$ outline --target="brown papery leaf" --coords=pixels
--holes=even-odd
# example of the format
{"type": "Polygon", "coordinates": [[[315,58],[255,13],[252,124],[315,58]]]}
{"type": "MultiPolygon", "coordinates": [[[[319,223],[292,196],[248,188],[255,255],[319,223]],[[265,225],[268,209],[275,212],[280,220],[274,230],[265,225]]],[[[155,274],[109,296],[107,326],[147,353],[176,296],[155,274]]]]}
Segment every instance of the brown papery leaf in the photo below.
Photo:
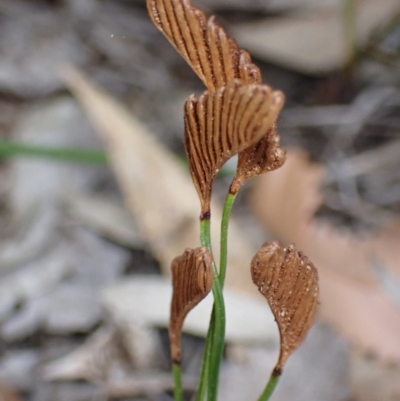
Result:
{"type": "Polygon", "coordinates": [[[244,150],[239,154],[236,174],[231,186],[230,191],[232,193],[237,193],[245,180],[264,173],[275,170],[283,165],[286,159],[286,152],[279,148],[280,142],[280,136],[277,130],[276,122],[256,145],[244,150]]]}
{"type": "Polygon", "coordinates": [[[23,401],[23,399],[15,392],[10,388],[4,384],[2,383],[0,383],[0,400],[3,401],[23,401]]]}
{"type": "Polygon", "coordinates": [[[283,249],[278,242],[266,242],[254,257],[251,264],[251,272],[253,281],[257,286],[262,295],[267,299],[278,325],[281,341],[279,358],[275,370],[279,374],[282,370],[289,355],[301,345],[314,321],[319,292],[317,270],[304,254],[296,251],[293,245],[283,249]]]}
{"type": "Polygon", "coordinates": [[[202,11],[192,6],[190,0],[147,0],[147,6],[150,17],[157,28],[161,31],[197,74],[209,90],[214,90],[230,83],[237,79],[244,83],[261,83],[261,77],[258,67],[251,63],[251,58],[247,51],[238,49],[236,42],[227,36],[223,29],[214,22],[214,18],[207,19],[202,11]]]}
{"type": "Polygon", "coordinates": [[[188,249],[180,256],[173,260],[171,270],[172,270],[173,292],[171,307],[169,330],[169,334],[171,347],[171,358],[174,363],[180,363],[181,356],[180,343],[181,333],[185,317],[200,301],[204,299],[211,290],[213,281],[212,262],[212,258],[207,248],[188,249]]]}
{"type": "Polygon", "coordinates": [[[201,201],[202,215],[209,212],[213,179],[218,171],[229,158],[247,148],[259,140],[270,129],[283,105],[284,99],[283,93],[279,91],[274,91],[268,86],[255,85],[243,86],[237,83],[233,83],[212,93],[205,92],[199,99],[192,95],[185,104],[185,147],[189,162],[192,177],[201,201]]]}

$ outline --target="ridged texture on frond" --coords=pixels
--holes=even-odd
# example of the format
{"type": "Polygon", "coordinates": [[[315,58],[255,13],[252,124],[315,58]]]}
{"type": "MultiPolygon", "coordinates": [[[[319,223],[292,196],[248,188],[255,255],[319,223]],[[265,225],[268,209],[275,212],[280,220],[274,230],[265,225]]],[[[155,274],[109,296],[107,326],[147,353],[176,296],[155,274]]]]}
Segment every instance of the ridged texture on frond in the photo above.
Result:
{"type": "Polygon", "coordinates": [[[235,41],[227,36],[223,29],[215,23],[213,17],[207,19],[202,11],[192,6],[190,0],[146,0],[149,14],[153,22],[165,35],[171,43],[199,76],[208,89],[213,90],[226,85],[236,79],[240,79],[244,83],[248,84],[255,83],[261,83],[261,78],[259,70],[251,61],[250,56],[247,51],[239,49],[235,41]]]}
{"type": "Polygon", "coordinates": [[[172,271],[173,291],[169,328],[169,333],[171,348],[171,358],[174,363],[180,363],[181,354],[180,343],[181,333],[185,317],[200,301],[204,299],[211,290],[213,281],[212,262],[212,258],[210,253],[207,248],[199,248],[193,249],[186,249],[182,255],[174,259],[171,267],[172,271]]]}
{"type": "Polygon", "coordinates": [[[317,270],[304,254],[296,251],[293,245],[283,249],[278,242],[266,242],[252,260],[251,267],[252,278],[261,293],[267,300],[278,324],[281,341],[279,358],[275,369],[279,372],[283,369],[285,362],[292,352],[302,343],[314,321],[319,293],[317,270]]]}
{"type": "Polygon", "coordinates": [[[275,170],[283,165],[286,159],[286,152],[280,148],[280,136],[277,130],[276,122],[274,123],[268,131],[266,135],[263,136],[259,142],[239,153],[237,171],[231,186],[231,193],[237,193],[245,180],[258,175],[275,170]]]}
{"type": "Polygon", "coordinates": [[[248,148],[259,141],[271,127],[283,105],[284,95],[279,91],[273,91],[269,86],[255,85],[244,86],[238,83],[234,83],[210,93],[206,92],[198,98],[191,96],[185,103],[185,146],[190,166],[192,177],[200,198],[202,207],[202,213],[209,211],[212,184],[215,176],[224,163],[232,156],[248,148]]]}
{"type": "MultiPolygon", "coordinates": [[[[238,80],[242,85],[261,84],[261,75],[258,67],[252,63],[251,57],[247,51],[239,48],[235,40],[229,37],[221,27],[214,22],[214,17],[207,19],[203,12],[193,6],[190,0],[147,0],[147,6],[149,14],[153,22],[182,56],[197,74],[211,93],[238,80]]],[[[279,147],[279,133],[269,125],[257,143],[252,143],[249,148],[240,152],[236,176],[231,187],[232,191],[237,192],[244,180],[273,170],[281,166],[285,160],[285,153],[279,147]]],[[[274,123],[278,116],[276,115],[274,123]]]]}

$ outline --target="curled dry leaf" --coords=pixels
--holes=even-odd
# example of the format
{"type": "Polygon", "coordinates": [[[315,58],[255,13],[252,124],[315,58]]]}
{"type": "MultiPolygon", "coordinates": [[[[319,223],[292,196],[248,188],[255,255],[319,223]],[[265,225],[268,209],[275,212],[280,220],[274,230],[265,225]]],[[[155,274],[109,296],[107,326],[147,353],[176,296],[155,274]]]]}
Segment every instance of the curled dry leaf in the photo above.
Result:
{"type": "MultiPolygon", "coordinates": [[[[251,62],[251,58],[248,52],[239,48],[235,40],[227,36],[224,30],[214,22],[214,17],[207,19],[202,11],[192,6],[190,0],[147,0],[147,6],[150,17],[157,28],[161,31],[197,74],[211,92],[239,80],[244,85],[261,84],[261,75],[258,67],[251,62]]],[[[260,137],[258,143],[249,145],[249,149],[239,152],[239,160],[237,172],[232,189],[237,192],[245,179],[273,170],[281,166],[285,160],[284,152],[279,149],[279,134],[276,129],[268,127],[264,132],[264,136],[260,137]]]]}
{"type": "Polygon", "coordinates": [[[169,330],[171,349],[171,358],[174,363],[180,363],[181,356],[180,343],[181,333],[185,317],[198,303],[206,297],[211,290],[213,281],[212,262],[212,257],[207,248],[188,249],[180,256],[173,260],[171,270],[172,268],[173,293],[171,307],[169,330]]]}
{"type": "Polygon", "coordinates": [[[211,93],[206,92],[198,98],[191,96],[185,103],[185,145],[193,180],[200,198],[202,206],[202,214],[209,213],[213,180],[218,171],[229,158],[260,140],[273,124],[283,105],[284,99],[283,93],[279,91],[273,91],[269,86],[255,85],[244,86],[236,82],[211,93]]]}
{"type": "Polygon", "coordinates": [[[254,257],[251,264],[251,272],[253,281],[257,286],[262,295],[267,299],[278,325],[281,341],[279,358],[275,370],[277,374],[281,372],[288,357],[304,340],[314,320],[319,292],[317,270],[304,254],[295,250],[293,245],[283,249],[278,242],[266,242],[254,257]]]}

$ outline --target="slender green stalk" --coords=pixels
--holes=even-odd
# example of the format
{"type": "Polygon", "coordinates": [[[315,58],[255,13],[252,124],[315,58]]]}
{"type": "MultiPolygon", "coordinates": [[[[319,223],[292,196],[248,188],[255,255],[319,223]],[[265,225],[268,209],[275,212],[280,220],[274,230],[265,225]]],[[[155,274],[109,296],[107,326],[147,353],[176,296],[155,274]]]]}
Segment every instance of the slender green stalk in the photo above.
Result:
{"type": "Polygon", "coordinates": [[[237,194],[228,193],[224,205],[223,214],[221,224],[220,250],[220,257],[219,274],[221,286],[222,288],[225,280],[227,263],[228,243],[228,229],[231,212],[237,194]]]}
{"type": "MultiPolygon", "coordinates": [[[[236,194],[231,194],[229,193],[225,201],[222,219],[221,223],[220,262],[219,278],[222,288],[225,279],[227,262],[227,252],[228,228],[230,216],[233,204],[236,198],[236,194]]],[[[212,334],[215,330],[215,308],[214,306],[207,336],[201,371],[199,385],[196,397],[196,401],[203,401],[205,397],[207,386],[207,380],[209,373],[210,360],[212,352],[212,334]]]]}
{"type": "Polygon", "coordinates": [[[342,5],[343,15],[345,34],[345,42],[347,51],[347,55],[346,66],[349,67],[353,66],[354,62],[356,58],[357,50],[356,25],[357,13],[357,0],[342,0],[342,5]]]}
{"type": "Polygon", "coordinates": [[[174,389],[174,397],[175,401],[183,401],[182,378],[181,380],[181,368],[180,364],[174,363],[173,366],[174,389]]]}
{"type": "MultiPolygon", "coordinates": [[[[215,314],[214,324],[211,339],[212,343],[211,347],[212,347],[209,364],[208,386],[207,397],[208,401],[216,401],[217,397],[218,383],[220,366],[223,352],[225,335],[225,310],[224,301],[217,268],[213,259],[213,273],[214,277],[212,289],[214,300],[214,316],[215,314]]],[[[205,219],[201,221],[200,229],[201,245],[207,247],[212,252],[211,244],[210,225],[210,219],[205,219]]]]}
{"type": "MultiPolygon", "coordinates": [[[[210,219],[209,218],[205,218],[200,221],[200,239],[202,246],[208,248],[208,249],[212,255],[211,235],[210,231],[211,225],[210,219]]],[[[215,265],[214,260],[213,261],[213,273],[218,275],[218,272],[215,265]]]]}
{"type": "Polygon", "coordinates": [[[281,373],[274,370],[271,375],[269,380],[263,392],[258,399],[258,401],[268,401],[270,398],[279,380],[281,373]]]}
{"type": "Polygon", "coordinates": [[[215,323],[212,340],[212,351],[210,355],[209,367],[208,386],[207,401],[217,401],[217,396],[220,367],[224,348],[225,336],[225,311],[224,300],[222,296],[222,291],[220,285],[219,280],[215,279],[216,284],[213,284],[213,294],[215,302],[214,304],[215,316],[215,323]]]}
{"type": "Polygon", "coordinates": [[[206,395],[207,387],[208,383],[209,367],[212,350],[212,343],[213,335],[215,328],[214,329],[215,323],[215,309],[213,308],[208,331],[206,339],[203,357],[201,370],[200,374],[199,383],[196,395],[196,401],[203,401],[206,395]]]}
{"type": "Polygon", "coordinates": [[[107,163],[107,157],[104,151],[90,150],[85,150],[74,148],[56,148],[22,144],[0,140],[0,158],[7,158],[19,156],[45,158],[60,161],[79,163],[84,163],[106,165],[107,163]]]}

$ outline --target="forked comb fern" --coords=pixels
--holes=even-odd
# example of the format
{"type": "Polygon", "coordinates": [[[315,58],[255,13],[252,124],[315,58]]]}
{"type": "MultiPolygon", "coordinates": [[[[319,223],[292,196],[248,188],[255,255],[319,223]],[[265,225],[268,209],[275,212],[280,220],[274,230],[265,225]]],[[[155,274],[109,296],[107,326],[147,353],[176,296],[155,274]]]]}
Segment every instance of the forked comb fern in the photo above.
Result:
{"type": "MultiPolygon", "coordinates": [[[[280,136],[277,129],[277,121],[284,102],[284,94],[261,83],[260,69],[252,63],[249,53],[239,48],[234,39],[230,38],[212,17],[207,19],[202,11],[194,7],[189,0],[147,0],[147,8],[152,21],[187,62],[208,89],[200,97],[190,96],[184,106],[185,132],[185,147],[193,182],[198,194],[201,206],[200,217],[200,240],[202,248],[187,251],[172,262],[173,286],[170,326],[171,353],[175,383],[175,401],[183,401],[180,365],[180,337],[184,319],[189,311],[201,301],[212,288],[214,305],[207,337],[196,401],[215,401],[217,397],[219,370],[223,350],[225,330],[225,316],[223,288],[227,265],[228,223],[235,198],[245,180],[281,167],[285,163],[286,153],[280,147],[280,136]],[[227,160],[237,154],[238,158],[237,168],[226,199],[221,225],[221,243],[219,269],[212,255],[210,232],[212,184],[219,170],[227,160]]],[[[281,348],[278,361],[259,401],[267,401],[271,395],[288,357],[303,341],[314,320],[318,295],[318,277],[316,269],[301,252],[297,252],[293,246],[284,249],[277,243],[265,243],[251,263],[251,274],[255,284],[268,301],[277,321],[281,339],[281,348]]]]}

